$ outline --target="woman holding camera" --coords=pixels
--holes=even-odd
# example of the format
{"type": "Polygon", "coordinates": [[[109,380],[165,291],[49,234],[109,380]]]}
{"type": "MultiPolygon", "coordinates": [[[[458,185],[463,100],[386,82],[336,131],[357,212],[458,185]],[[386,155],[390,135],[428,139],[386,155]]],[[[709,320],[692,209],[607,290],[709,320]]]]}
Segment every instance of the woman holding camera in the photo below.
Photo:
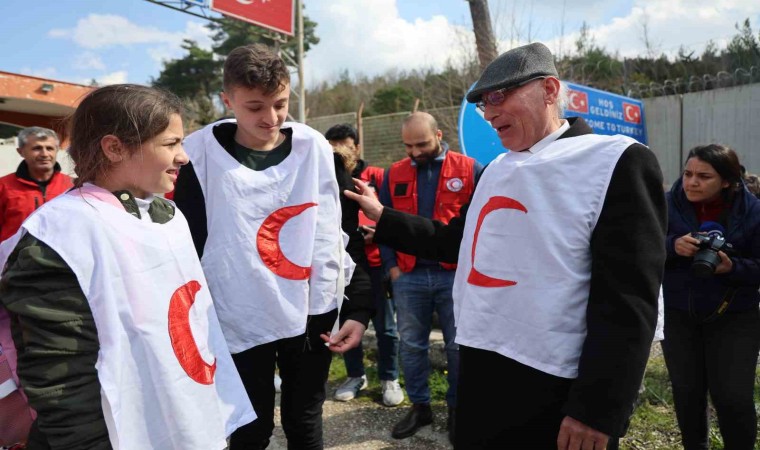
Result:
{"type": "Polygon", "coordinates": [[[760,347],[760,314],[758,310],[760,279],[760,201],[747,191],[742,181],[740,165],[736,153],[723,145],[711,144],[693,148],[688,155],[682,177],[673,186],[667,197],[669,212],[668,234],[666,239],[667,255],[663,286],[665,305],[665,339],[662,346],[672,385],[676,413],[685,450],[708,449],[708,419],[707,396],[708,391],[718,416],[718,424],[727,450],[752,449],[756,440],[757,420],[753,398],[755,373],[760,347]]]}

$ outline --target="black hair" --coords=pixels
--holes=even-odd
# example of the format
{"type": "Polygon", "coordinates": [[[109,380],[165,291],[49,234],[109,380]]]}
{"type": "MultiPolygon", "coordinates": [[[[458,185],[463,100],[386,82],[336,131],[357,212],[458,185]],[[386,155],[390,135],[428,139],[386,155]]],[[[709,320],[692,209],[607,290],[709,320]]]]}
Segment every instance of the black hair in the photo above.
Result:
{"type": "Polygon", "coordinates": [[[693,157],[695,157],[704,162],[710,164],[722,179],[729,182],[729,186],[723,189],[722,193],[725,201],[731,202],[736,192],[742,190],[742,174],[738,156],[734,150],[724,145],[718,144],[709,144],[694,147],[690,150],[686,159],[687,161],[693,157]]]}
{"type": "Polygon", "coordinates": [[[325,132],[325,138],[329,141],[339,141],[343,140],[347,138],[352,138],[355,145],[360,145],[358,134],[356,129],[348,123],[334,125],[325,132]]]}

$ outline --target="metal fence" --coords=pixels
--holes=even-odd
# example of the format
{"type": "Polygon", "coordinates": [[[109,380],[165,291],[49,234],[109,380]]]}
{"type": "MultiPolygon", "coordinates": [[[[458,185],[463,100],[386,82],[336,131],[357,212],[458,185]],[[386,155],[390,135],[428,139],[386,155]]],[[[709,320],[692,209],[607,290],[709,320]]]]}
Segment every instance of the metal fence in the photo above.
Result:
{"type": "Polygon", "coordinates": [[[654,82],[646,83],[629,83],[627,93],[628,96],[636,98],[643,98],[696,92],[742,85],[760,82],[760,66],[752,66],[748,69],[742,68],[738,68],[732,72],[721,71],[714,75],[710,74],[705,74],[701,76],[694,75],[687,77],[668,79],[661,83],[654,82]]]}
{"type": "Polygon", "coordinates": [[[739,154],[741,163],[751,172],[760,172],[760,83],[755,83],[697,92],[644,99],[646,123],[650,146],[657,155],[667,184],[672,183],[679,175],[686,157],[690,149],[697,145],[712,143],[720,143],[731,147],[739,154]]]}
{"type": "MultiPolygon", "coordinates": [[[[364,159],[373,165],[381,167],[389,167],[392,163],[401,159],[406,156],[401,139],[401,126],[404,119],[410,112],[402,112],[362,118],[364,159]]],[[[439,127],[443,133],[443,138],[453,150],[459,151],[458,129],[457,125],[459,106],[427,110],[437,119],[439,127]]],[[[333,125],[340,123],[356,124],[356,113],[348,113],[307,119],[307,124],[323,133],[333,125]]]]}

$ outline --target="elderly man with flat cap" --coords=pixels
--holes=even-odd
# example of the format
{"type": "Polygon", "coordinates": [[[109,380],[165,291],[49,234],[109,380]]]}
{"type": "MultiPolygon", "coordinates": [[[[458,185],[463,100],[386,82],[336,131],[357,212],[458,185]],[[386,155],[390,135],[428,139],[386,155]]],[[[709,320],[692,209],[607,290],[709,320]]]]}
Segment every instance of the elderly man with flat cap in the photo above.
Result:
{"type": "Polygon", "coordinates": [[[486,167],[468,205],[447,225],[384,207],[357,181],[361,195],[346,194],[359,201],[367,216],[378,221],[374,240],[419,257],[458,263],[453,292],[460,360],[455,448],[465,449],[605,449],[624,434],[645,369],[656,323],[658,294],[665,257],[666,208],[660,168],[651,150],[626,136],[597,136],[581,118],[562,118],[562,106],[565,89],[558,77],[551,52],[543,44],[535,43],[510,50],[491,62],[467,96],[468,102],[477,103],[509,152],[500,155],[486,167]]]}

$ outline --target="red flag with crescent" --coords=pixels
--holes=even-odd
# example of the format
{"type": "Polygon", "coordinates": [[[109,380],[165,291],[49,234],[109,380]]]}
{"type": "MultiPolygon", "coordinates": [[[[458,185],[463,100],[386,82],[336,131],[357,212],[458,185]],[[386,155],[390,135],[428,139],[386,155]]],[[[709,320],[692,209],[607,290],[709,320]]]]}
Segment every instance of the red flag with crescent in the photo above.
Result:
{"type": "Polygon", "coordinates": [[[588,97],[587,93],[580,91],[569,89],[568,92],[568,110],[584,114],[588,114],[588,97]]]}
{"type": "Polygon", "coordinates": [[[623,102],[624,120],[631,123],[640,124],[641,122],[641,113],[640,106],[631,103],[623,102]]]}

